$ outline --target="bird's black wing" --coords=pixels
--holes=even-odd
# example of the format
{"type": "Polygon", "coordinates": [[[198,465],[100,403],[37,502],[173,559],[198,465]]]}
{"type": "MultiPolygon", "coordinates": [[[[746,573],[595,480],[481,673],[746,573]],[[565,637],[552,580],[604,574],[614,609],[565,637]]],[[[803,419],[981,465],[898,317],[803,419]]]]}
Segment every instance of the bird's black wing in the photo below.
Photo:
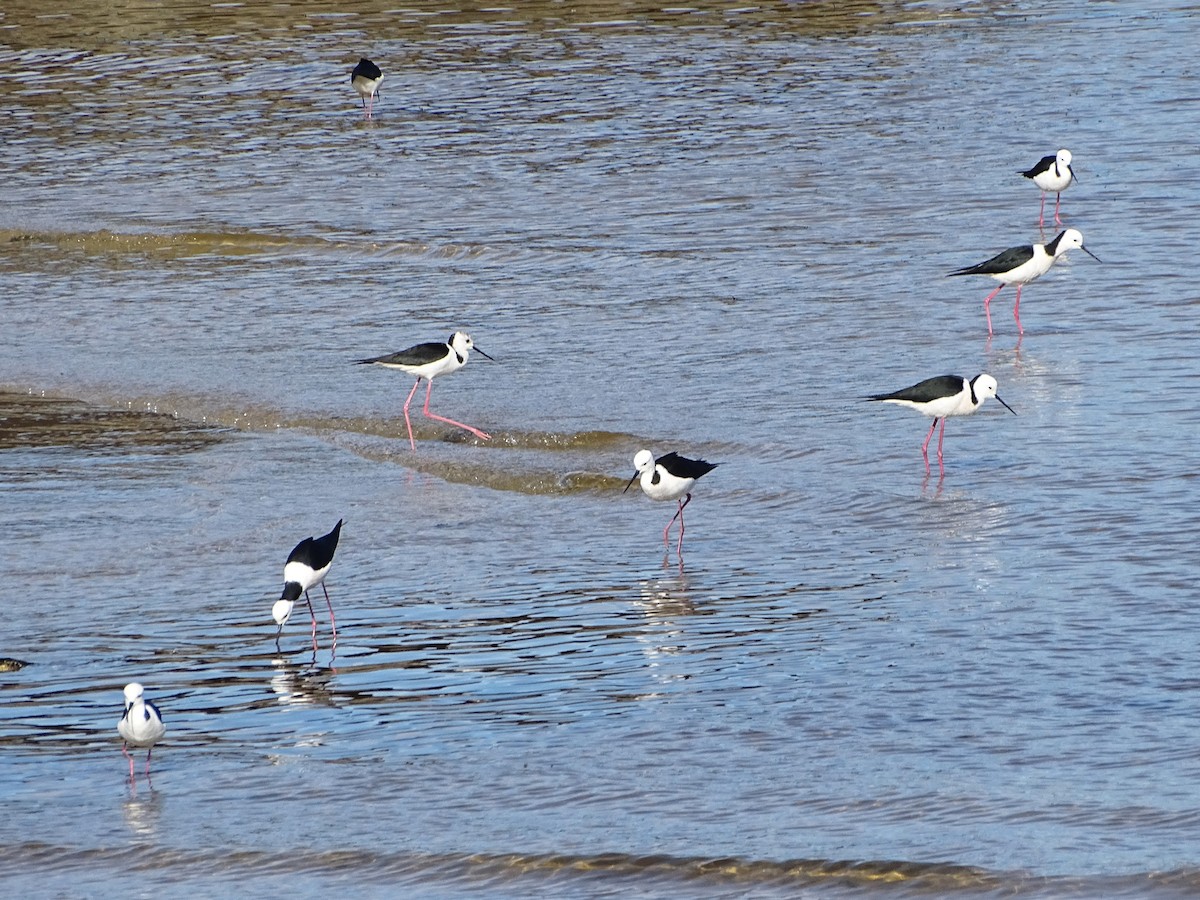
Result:
{"type": "Polygon", "coordinates": [[[343,520],[339,520],[333,530],[320,538],[309,537],[297,544],[287,559],[287,563],[298,562],[307,565],[315,571],[322,569],[330,564],[334,556],[338,543],[343,520]]]}
{"type": "Polygon", "coordinates": [[[360,60],[352,72],[352,82],[354,78],[361,77],[371,80],[378,79],[382,73],[378,66],[366,58],[360,58],[360,60]]]}
{"type": "Polygon", "coordinates": [[[718,464],[700,460],[695,460],[680,456],[673,451],[658,458],[655,462],[675,477],[697,479],[713,470],[718,464]]]}
{"type": "Polygon", "coordinates": [[[979,264],[964,268],[949,273],[947,277],[972,274],[980,274],[989,275],[1006,273],[1029,261],[1034,255],[1034,249],[1032,245],[1026,245],[1010,248],[979,264]]]}
{"type": "Polygon", "coordinates": [[[867,398],[874,401],[893,400],[902,400],[917,403],[925,403],[959,393],[967,382],[962,376],[954,375],[944,375],[927,379],[910,387],[886,394],[874,395],[867,398]]]}
{"type": "Polygon", "coordinates": [[[450,351],[449,345],[445,343],[427,342],[390,354],[373,358],[358,360],[358,364],[373,364],[419,366],[435,362],[447,356],[450,351]]]}
{"type": "Polygon", "coordinates": [[[1049,155],[1042,158],[1032,167],[1028,170],[1020,173],[1025,177],[1031,179],[1049,170],[1056,164],[1057,155],[1049,155]]]}

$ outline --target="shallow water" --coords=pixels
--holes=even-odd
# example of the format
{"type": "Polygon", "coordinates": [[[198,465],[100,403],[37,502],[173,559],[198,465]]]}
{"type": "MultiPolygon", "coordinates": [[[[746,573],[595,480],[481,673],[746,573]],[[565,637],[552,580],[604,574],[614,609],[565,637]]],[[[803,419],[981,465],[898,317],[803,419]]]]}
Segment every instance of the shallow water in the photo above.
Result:
{"type": "Polygon", "coordinates": [[[1197,122],[1189,48],[1198,13],[1184,4],[867,3],[658,9],[617,3],[486,8],[218,4],[60,12],[16,0],[0,14],[0,105],[6,171],[0,191],[0,501],[8,603],[0,654],[27,664],[0,675],[1,880],[15,893],[180,893],[533,896],[1194,895],[1200,830],[1195,577],[1196,291],[1179,267],[1196,244],[1197,122]],[[1064,216],[1103,263],[1075,252],[1022,294],[1023,339],[1016,336],[1010,288],[994,301],[990,341],[980,305],[992,282],[943,276],[1011,245],[1037,240],[1038,191],[1015,173],[1063,145],[1073,149],[1080,182],[1062,195],[1064,216]],[[921,464],[926,419],[859,399],[937,374],[991,372],[1016,416],[993,403],[947,427],[945,477],[921,464]],[[415,454],[401,412],[409,377],[352,363],[464,328],[490,356],[435,384],[431,408],[493,434],[487,443],[414,414],[415,454]],[[276,643],[270,610],[289,548],[347,520],[328,586],[340,627],[335,653],[321,596],[317,653],[300,610],[276,643]],[[623,490],[641,446],[721,462],[694,490],[682,563],[660,540],[672,507],[623,490]],[[115,735],[123,684],[137,678],[163,709],[169,735],[132,785],[115,735]],[[374,119],[364,120],[347,73],[364,53],[386,72],[374,119]]]}

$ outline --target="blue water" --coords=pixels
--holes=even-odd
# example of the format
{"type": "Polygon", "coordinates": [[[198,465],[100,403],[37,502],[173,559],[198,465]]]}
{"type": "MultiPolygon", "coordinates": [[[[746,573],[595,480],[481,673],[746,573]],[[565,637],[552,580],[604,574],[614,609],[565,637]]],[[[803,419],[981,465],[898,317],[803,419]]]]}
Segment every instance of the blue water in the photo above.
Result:
{"type": "Polygon", "coordinates": [[[1181,4],[889,4],[882,7],[668,10],[622,5],[484,10],[181,6],[174,15],[46,12],[19,2],[0,21],[0,132],[9,162],[0,209],[0,502],[7,601],[0,654],[28,664],[0,676],[1,879],[12,892],[239,895],[776,896],[886,893],[1176,896],[1196,891],[1198,664],[1194,643],[1196,294],[1183,267],[1195,240],[1197,106],[1188,62],[1197,11],[1181,4]],[[1075,251],[1022,293],[1023,338],[1016,335],[1010,287],[993,300],[991,340],[980,307],[993,282],[944,276],[1012,245],[1037,241],[1038,191],[1016,173],[1065,145],[1080,178],[1062,197],[1064,217],[1102,262],[1075,251]],[[434,384],[432,409],[493,434],[484,444],[414,414],[415,454],[400,412],[410,378],[351,363],[463,329],[491,355],[434,384]],[[860,399],[938,374],[993,374],[1016,417],[994,402],[947,425],[944,476],[920,460],[928,419],[860,399]],[[322,595],[316,654],[301,609],[276,642],[270,611],[290,547],[347,519],[328,586],[340,627],[334,654],[322,595]],[[682,561],[660,539],[674,508],[623,490],[640,447],[720,462],[695,488],[682,561]],[[124,683],[142,681],[169,724],[148,778],[130,780],[115,731],[124,683]],[[367,53],[386,73],[374,120],[364,121],[347,73],[367,53]]]}

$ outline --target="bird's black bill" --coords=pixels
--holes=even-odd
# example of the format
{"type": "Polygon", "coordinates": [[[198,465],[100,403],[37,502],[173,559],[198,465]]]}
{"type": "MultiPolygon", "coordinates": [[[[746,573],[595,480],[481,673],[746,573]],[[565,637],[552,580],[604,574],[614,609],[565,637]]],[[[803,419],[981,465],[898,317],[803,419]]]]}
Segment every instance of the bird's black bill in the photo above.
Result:
{"type": "Polygon", "coordinates": [[[472,345],[473,350],[489,360],[495,361],[494,358],[489,355],[476,345],[472,345]]]}
{"type": "Polygon", "coordinates": [[[1013,414],[1016,415],[1015,411],[1004,401],[996,394],[996,400],[1013,414]]]}
{"type": "Polygon", "coordinates": [[[1081,245],[1080,248],[1082,250],[1098,262],[1102,262],[1098,257],[1085,247],[1081,245]]]}
{"type": "Polygon", "coordinates": [[[622,493],[625,493],[638,477],[640,473],[635,472],[626,486],[622,493]]]}

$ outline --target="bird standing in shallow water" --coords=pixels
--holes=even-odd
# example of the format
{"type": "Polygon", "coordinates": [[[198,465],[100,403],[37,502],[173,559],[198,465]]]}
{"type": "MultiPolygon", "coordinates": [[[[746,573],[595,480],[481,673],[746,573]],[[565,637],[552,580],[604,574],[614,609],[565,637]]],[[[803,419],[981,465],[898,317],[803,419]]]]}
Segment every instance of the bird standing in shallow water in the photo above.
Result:
{"type": "Polygon", "coordinates": [[[645,494],[655,500],[677,500],[686,496],[679,504],[677,511],[664,530],[663,535],[664,545],[669,547],[669,531],[676,518],[680,519],[677,552],[681,554],[684,531],[683,509],[692,499],[690,491],[696,480],[714,469],[718,464],[686,458],[671,452],[655,460],[651,452],[643,448],[634,457],[635,471],[623,493],[640,477],[640,486],[645,494]]]}
{"type": "Polygon", "coordinates": [[[1060,149],[1056,155],[1042,157],[1030,170],[1018,173],[1032,180],[1041,190],[1041,205],[1039,215],[1039,228],[1044,227],[1044,206],[1047,193],[1051,191],[1056,193],[1054,220],[1055,224],[1061,226],[1060,211],[1061,192],[1067,189],[1076,178],[1071,166],[1072,154],[1068,149],[1060,149]]]}
{"type": "Polygon", "coordinates": [[[933,418],[933,423],[922,447],[927,472],[930,467],[926,450],[940,419],[942,425],[937,452],[939,468],[944,470],[942,445],[944,440],[945,419],[950,416],[969,415],[978,410],[987,398],[994,397],[1007,409],[1015,415],[1015,411],[997,395],[997,381],[990,374],[982,373],[969,380],[959,375],[944,375],[927,379],[910,387],[887,394],[873,395],[865,399],[906,406],[933,418]]]}
{"type": "Polygon", "coordinates": [[[458,427],[470,432],[481,439],[490,439],[490,435],[471,426],[431,413],[429,405],[433,377],[454,372],[467,364],[469,352],[473,349],[489,360],[494,359],[476,346],[468,335],[462,332],[454,332],[447,343],[426,342],[395,353],[373,358],[358,360],[358,364],[371,364],[400,370],[416,376],[417,380],[407,398],[403,408],[411,449],[416,451],[409,415],[409,407],[422,378],[428,382],[423,412],[426,417],[458,427]]]}
{"type": "Polygon", "coordinates": [[[1002,283],[985,298],[985,313],[987,320],[989,335],[993,334],[990,312],[990,302],[1007,284],[1017,284],[1017,293],[1014,309],[1014,317],[1020,335],[1024,331],[1019,316],[1019,307],[1022,286],[1035,280],[1048,271],[1058,259],[1071,249],[1079,248],[1099,262],[1100,260],[1084,246],[1082,233],[1075,229],[1066,229],[1047,244],[1037,244],[1012,247],[981,263],[951,272],[948,277],[967,275],[986,275],[1002,283]]]}
{"type": "Polygon", "coordinates": [[[336,651],[337,634],[334,613],[324,580],[330,569],[338,543],[343,520],[339,519],[332,531],[319,538],[308,537],[296,545],[287,559],[284,569],[285,583],[281,597],[273,606],[272,615],[279,628],[276,639],[277,643],[283,626],[290,618],[296,601],[303,594],[310,610],[314,654],[317,649],[317,621],[308,593],[310,588],[321,585],[330,613],[333,636],[332,647],[336,651]]]}
{"type": "Polygon", "coordinates": [[[166,729],[158,709],[152,702],[144,699],[144,687],[139,683],[133,682],[124,687],[125,711],[116,728],[124,741],[122,751],[130,764],[130,779],[134,779],[134,761],[128,750],[129,746],[147,748],[145,772],[149,777],[152,747],[164,736],[166,729]]]}
{"type": "Polygon", "coordinates": [[[361,97],[366,119],[372,119],[373,101],[384,78],[379,67],[366,58],[360,58],[359,62],[352,71],[351,82],[353,88],[361,97]]]}

